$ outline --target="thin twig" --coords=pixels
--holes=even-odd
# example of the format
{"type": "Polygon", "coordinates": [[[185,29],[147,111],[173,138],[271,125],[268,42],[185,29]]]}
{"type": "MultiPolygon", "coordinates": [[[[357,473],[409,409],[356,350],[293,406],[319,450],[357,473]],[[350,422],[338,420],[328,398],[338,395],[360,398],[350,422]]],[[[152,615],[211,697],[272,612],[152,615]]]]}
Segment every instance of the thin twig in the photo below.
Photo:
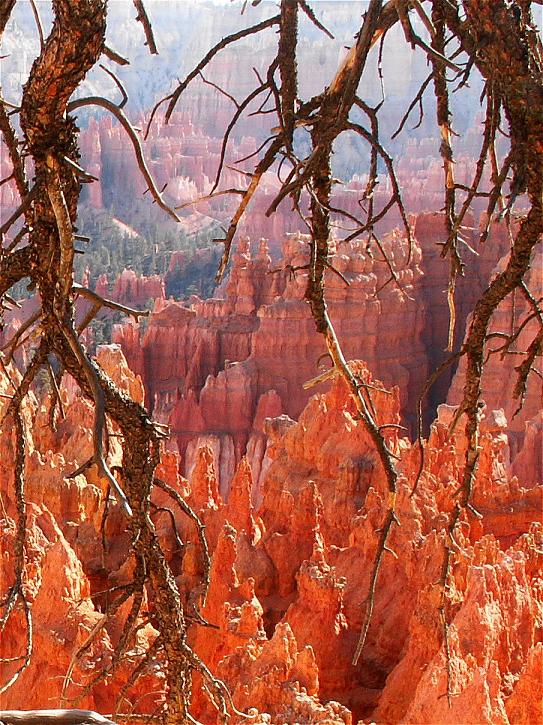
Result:
{"type": "Polygon", "coordinates": [[[63,324],[62,331],[74,355],[85,374],[92,393],[95,406],[93,443],[94,447],[93,461],[116,493],[127,516],[132,517],[132,510],[126,496],[105,461],[103,451],[103,438],[105,419],[105,400],[104,393],[93,364],[89,359],[83,349],[74,330],[63,324]]]}
{"type": "Polygon", "coordinates": [[[307,16],[315,26],[333,40],[334,38],[333,34],[321,23],[315,15],[313,10],[305,0],[298,0],[298,4],[301,9],[307,16]]]}
{"type": "Polygon", "coordinates": [[[202,598],[202,605],[205,605],[206,597],[210,582],[210,574],[211,562],[207,540],[205,536],[205,527],[198,516],[174,488],[159,478],[155,477],[154,484],[159,488],[164,491],[176,502],[179,507],[195,524],[202,552],[204,570],[203,573],[203,580],[204,586],[202,598]]]}
{"type": "Polygon", "coordinates": [[[116,106],[121,110],[126,104],[128,100],[128,95],[126,90],[123,84],[116,74],[102,64],[99,64],[99,67],[110,76],[121,93],[122,97],[121,102],[116,106]]]}
{"type": "Polygon", "coordinates": [[[41,20],[37,6],[35,0],[30,0],[31,8],[33,13],[39,36],[40,46],[41,51],[43,51],[44,45],[44,35],[43,28],[41,20]]]}
{"type": "Polygon", "coordinates": [[[108,58],[119,65],[125,66],[130,64],[129,60],[122,56],[116,51],[112,49],[108,46],[104,44],[103,54],[108,58]]]}

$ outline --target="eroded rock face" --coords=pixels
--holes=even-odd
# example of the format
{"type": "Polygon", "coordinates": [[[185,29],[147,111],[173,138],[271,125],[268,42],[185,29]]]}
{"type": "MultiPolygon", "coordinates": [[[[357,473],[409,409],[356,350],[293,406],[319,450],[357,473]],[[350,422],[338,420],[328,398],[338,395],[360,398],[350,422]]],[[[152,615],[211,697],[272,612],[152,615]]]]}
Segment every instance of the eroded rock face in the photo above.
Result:
{"type": "MultiPolygon", "coordinates": [[[[453,556],[446,598],[440,583],[449,521],[462,476],[464,445],[461,426],[450,436],[448,430],[455,409],[442,405],[426,445],[422,474],[414,492],[421,452],[393,426],[384,430],[390,450],[396,455],[399,477],[396,510],[400,526],[394,526],[378,577],[371,623],[359,665],[353,667],[352,658],[364,618],[372,567],[388,497],[385,474],[343,382],[335,378],[328,393],[314,395],[296,423],[284,415],[267,421],[266,462],[258,485],[260,504],[255,508],[251,465],[243,458],[237,467],[230,490],[221,495],[213,451],[208,445],[198,450],[189,481],[179,475],[179,454],[165,451],[157,473],[189,503],[205,525],[211,553],[210,586],[203,605],[203,560],[193,524],[159,488],[154,493],[153,519],[192,623],[195,606],[216,629],[190,624],[191,641],[198,654],[230,688],[237,708],[254,714],[257,723],[410,723],[532,723],[540,720],[542,564],[541,486],[510,475],[504,412],[487,411],[482,425],[480,462],[473,492],[473,506],[483,517],[464,511],[454,534],[453,556]],[[180,550],[166,506],[170,507],[184,546],[180,550]],[[445,645],[441,606],[445,611],[447,636],[445,645]]],[[[65,476],[84,460],[91,438],[90,407],[67,387],[62,393],[67,415],[54,432],[44,427],[50,401],[30,398],[24,410],[27,433],[28,567],[25,588],[35,621],[33,660],[1,701],[4,707],[50,707],[60,705],[64,679],[77,652],[101,617],[104,589],[130,581],[129,540],[123,515],[112,501],[106,527],[109,544],[103,550],[101,504],[106,489],[92,470],[69,481],[65,476]]],[[[127,601],[74,667],[64,693],[70,698],[110,661],[131,603],[127,601]]],[[[12,577],[15,509],[13,497],[13,443],[9,436],[2,439],[2,588],[8,587],[12,577]]],[[[157,635],[152,625],[141,620],[142,627],[126,664],[86,694],[80,705],[111,713],[129,669],[157,635]]],[[[352,367],[371,395],[380,425],[398,422],[401,405],[396,391],[373,379],[363,363],[352,367]]],[[[99,362],[125,390],[137,390],[137,379],[127,370],[118,348],[101,348],[99,362]]],[[[23,613],[17,610],[0,642],[1,658],[17,657],[25,649],[23,613]]],[[[129,695],[133,701],[146,694],[139,707],[150,713],[159,700],[161,670],[155,666],[129,695]]],[[[213,708],[195,681],[193,715],[203,723],[215,721],[213,708]]],[[[0,663],[4,681],[15,671],[14,662],[0,663]]],[[[110,464],[123,464],[113,445],[110,464]]],[[[152,601],[144,603],[142,617],[152,613],[152,601]]]]}
{"type": "MultiPolygon", "coordinates": [[[[429,368],[433,372],[448,356],[447,350],[449,321],[447,298],[449,267],[441,255],[442,248],[440,244],[446,237],[444,216],[440,213],[429,213],[425,209],[415,217],[414,234],[422,252],[420,267],[423,273],[415,287],[415,295],[426,302],[423,337],[429,368]]],[[[470,247],[462,253],[466,268],[466,276],[458,278],[456,285],[454,349],[458,349],[465,334],[466,321],[477,300],[488,284],[497,261],[508,251],[510,243],[505,225],[494,223],[490,226],[488,242],[480,244],[480,233],[486,222],[486,216],[481,214],[478,224],[471,214],[466,220],[465,240],[470,247]]],[[[431,408],[446,400],[454,370],[452,366],[442,374],[429,392],[431,408]]],[[[504,402],[499,399],[492,401],[492,407],[502,407],[504,402]]],[[[441,206],[436,197],[436,209],[441,206]]]]}
{"type": "MultiPolygon", "coordinates": [[[[184,111],[176,110],[167,124],[156,114],[142,143],[149,168],[160,188],[167,182],[166,197],[175,206],[199,199],[197,206],[182,210],[181,226],[188,235],[205,228],[212,218],[226,225],[239,204],[237,194],[208,198],[219,168],[223,135],[232,117],[231,100],[197,82],[187,88],[184,95],[184,111]]],[[[83,201],[95,208],[125,208],[126,198],[140,198],[146,189],[129,142],[120,125],[108,118],[92,119],[81,135],[81,147],[84,166],[99,179],[83,191],[83,201]]],[[[423,124],[423,131],[394,141],[389,149],[396,161],[395,165],[405,207],[409,215],[443,208],[443,171],[439,151],[440,140],[431,124],[423,124]]],[[[256,240],[262,236],[272,239],[272,254],[276,260],[282,251],[280,242],[287,233],[304,231],[306,227],[299,215],[282,203],[273,215],[265,214],[278,193],[280,184],[274,171],[264,174],[251,205],[251,212],[240,219],[239,230],[256,240]]],[[[241,158],[249,163],[263,141],[270,136],[273,121],[265,114],[239,119],[229,138],[222,174],[221,189],[244,188],[248,179],[235,168],[241,158]]],[[[383,138],[390,138],[394,131],[394,118],[402,114],[417,90],[417,77],[422,79],[424,72],[421,61],[403,53],[399,42],[398,48],[390,47],[384,65],[390,74],[387,96],[388,113],[383,114],[383,138]]],[[[358,148],[345,141],[335,152],[335,172],[342,180],[333,188],[333,205],[360,219],[360,204],[367,184],[366,163],[358,148]]],[[[308,97],[321,92],[322,73],[336,66],[339,53],[343,52],[340,36],[351,37],[351,32],[344,27],[330,48],[315,39],[305,38],[299,47],[305,62],[300,64],[300,81],[308,97]],[[319,68],[318,74],[308,69],[319,68]]],[[[210,64],[215,82],[243,98],[252,87],[251,49],[247,48],[223,49],[220,62],[210,64]]],[[[475,103],[464,103],[463,114],[466,128],[462,130],[455,149],[455,175],[458,183],[470,185],[473,166],[479,154],[479,130],[484,118],[474,110],[475,103]]],[[[385,173],[380,173],[373,195],[377,209],[387,205],[390,197],[390,181],[385,173]]],[[[385,217],[377,223],[375,230],[380,236],[403,224],[398,209],[394,204],[385,217]]],[[[13,204],[14,184],[5,184],[0,192],[7,205],[13,204]]],[[[149,110],[132,119],[136,126],[147,127],[151,116],[149,110]]],[[[275,56],[273,45],[258,49],[259,62],[275,56]]],[[[472,206],[477,217],[483,212],[484,200],[474,199],[472,206]]],[[[467,243],[473,248],[474,235],[467,229],[467,243]]],[[[335,4],[329,13],[333,18],[339,14],[335,4]]],[[[482,183],[491,186],[486,171],[482,183]]],[[[342,224],[346,219],[338,215],[337,221],[342,224]]],[[[206,13],[200,7],[198,17],[206,13]]],[[[349,7],[349,14],[358,12],[349,7]]]]}
{"type": "MultiPolygon", "coordinates": [[[[508,423],[507,433],[509,438],[512,460],[520,456],[515,469],[526,483],[536,480],[540,483],[542,479],[541,466],[539,462],[539,475],[533,470],[540,460],[541,452],[527,453],[533,448],[543,403],[543,392],[541,381],[543,374],[543,359],[538,355],[533,362],[534,372],[529,376],[526,388],[519,397],[515,390],[518,379],[518,366],[525,357],[519,353],[525,353],[536,336],[539,328],[539,321],[534,313],[533,303],[518,289],[498,306],[489,328],[488,359],[483,374],[483,397],[489,409],[503,407],[508,423]],[[506,337],[519,328],[520,332],[505,350],[506,337]],[[527,450],[522,453],[523,445],[527,450]],[[529,463],[529,457],[534,463],[529,463]]],[[[526,279],[526,286],[533,301],[543,296],[543,250],[539,244],[534,251],[531,270],[526,279]]],[[[448,394],[448,402],[456,404],[460,401],[464,384],[465,368],[465,359],[462,358],[448,394]]],[[[493,277],[504,269],[508,259],[507,255],[500,259],[493,271],[493,277]]]]}
{"type": "MultiPolygon", "coordinates": [[[[143,374],[149,401],[157,418],[170,422],[187,475],[191,470],[195,448],[206,441],[214,448],[223,491],[243,455],[263,443],[262,419],[285,413],[293,418],[298,417],[313,391],[302,386],[320,373],[326,346],[315,330],[304,295],[306,278],[302,268],[307,263],[308,247],[306,238],[296,235],[285,238],[281,263],[272,263],[265,241],[253,246],[246,240],[238,245],[230,276],[213,299],[186,304],[158,302],[141,342],[132,327],[116,326],[113,336],[139,373],[143,346],[143,374]]],[[[348,248],[339,248],[330,261],[337,273],[329,271],[327,295],[333,321],[349,357],[363,356],[388,384],[396,384],[402,392],[402,406],[404,413],[415,409],[416,394],[428,373],[422,335],[425,306],[408,297],[420,275],[420,251],[416,246],[409,261],[407,243],[398,233],[390,233],[382,242],[395,261],[400,288],[388,282],[388,268],[366,251],[362,243],[352,242],[348,248]]],[[[259,473],[257,457],[250,455],[254,474],[259,473]]]]}
{"type": "MultiPolygon", "coordinates": [[[[158,299],[144,335],[131,323],[116,326],[113,333],[132,366],[144,379],[148,402],[157,418],[171,425],[186,476],[191,472],[197,447],[204,444],[212,447],[223,493],[243,455],[248,455],[258,489],[265,452],[261,419],[285,414],[297,419],[313,390],[303,388],[328,365],[324,342],[316,332],[305,297],[308,240],[299,234],[285,235],[280,259],[272,260],[268,243],[240,239],[233,257],[230,275],[209,300],[193,298],[183,303],[158,299]]],[[[337,247],[330,259],[331,268],[327,276],[327,298],[332,320],[347,356],[363,358],[387,385],[396,385],[400,391],[402,423],[412,430],[418,396],[429,373],[445,360],[449,320],[445,297],[448,271],[440,254],[440,242],[445,234],[442,214],[420,213],[414,220],[415,245],[410,256],[407,241],[395,230],[382,236],[382,245],[398,273],[395,283],[378,250],[370,250],[361,240],[337,247]]],[[[482,215],[478,225],[470,218],[467,243],[479,254],[467,260],[469,276],[458,281],[454,346],[460,346],[469,312],[490,278],[497,258],[507,250],[508,238],[503,224],[491,224],[486,245],[479,242],[485,219],[482,215]]],[[[491,357],[482,388],[490,410],[505,406],[508,420],[514,412],[510,403],[516,360],[511,354],[505,362],[506,386],[500,385],[502,361],[497,353],[491,357]]],[[[523,444],[525,423],[538,412],[540,382],[532,375],[523,412],[507,430],[513,458],[523,444]]],[[[445,400],[455,366],[451,366],[436,382],[425,399],[424,421],[429,426],[437,404],[445,400]]],[[[501,331],[529,310],[526,300],[516,300],[513,308],[499,309],[492,331],[501,331]]],[[[450,402],[458,403],[463,385],[461,364],[448,397],[450,402]]],[[[532,319],[516,342],[517,348],[529,344],[538,320],[532,319]]],[[[530,284],[537,298],[539,262],[536,258],[530,284]]]]}
{"type": "MultiPolygon", "coordinates": [[[[106,566],[113,575],[126,559],[128,539],[117,525],[118,539],[107,553],[101,546],[102,505],[106,486],[93,468],[74,478],[69,477],[92,453],[92,407],[68,384],[60,390],[65,418],[57,417],[56,430],[50,427],[49,411],[51,400],[46,397],[40,405],[31,393],[22,410],[26,436],[25,496],[27,501],[25,553],[26,568],[22,584],[32,625],[32,650],[28,666],[16,677],[27,650],[28,626],[24,609],[18,600],[0,640],[0,675],[2,684],[13,677],[13,686],[1,695],[1,707],[17,709],[63,707],[79,697],[79,707],[111,712],[116,695],[129,674],[128,661],[121,664],[118,674],[111,683],[100,681],[88,692],[82,691],[100,669],[111,665],[115,646],[121,636],[127,606],[121,607],[91,642],[88,633],[98,629],[103,617],[99,601],[94,595],[107,583],[106,566]],[[74,657],[81,648],[81,658],[74,657]]],[[[14,462],[14,441],[11,432],[1,439],[0,492],[2,503],[0,550],[1,554],[0,587],[4,595],[13,583],[16,548],[16,507],[13,482],[14,462]]],[[[97,357],[120,386],[136,398],[143,393],[141,383],[129,370],[120,349],[105,345],[97,357]]],[[[152,626],[143,623],[134,643],[135,647],[148,647],[157,635],[152,626]]],[[[119,448],[111,439],[110,465],[120,464],[119,448]]],[[[0,387],[4,392],[10,389],[6,377],[1,377],[0,387]]],[[[4,415],[6,402],[4,398],[0,404],[0,415],[4,415]]],[[[151,686],[149,678],[144,677],[145,687],[151,686]]],[[[113,519],[120,519],[118,512],[113,512],[113,519]]]]}
{"type": "Polygon", "coordinates": [[[140,309],[145,305],[156,300],[165,298],[165,290],[164,281],[159,275],[143,276],[137,275],[133,270],[125,269],[115,280],[111,290],[108,280],[106,275],[102,275],[96,280],[95,291],[101,296],[122,304],[134,307],[140,309]]]}

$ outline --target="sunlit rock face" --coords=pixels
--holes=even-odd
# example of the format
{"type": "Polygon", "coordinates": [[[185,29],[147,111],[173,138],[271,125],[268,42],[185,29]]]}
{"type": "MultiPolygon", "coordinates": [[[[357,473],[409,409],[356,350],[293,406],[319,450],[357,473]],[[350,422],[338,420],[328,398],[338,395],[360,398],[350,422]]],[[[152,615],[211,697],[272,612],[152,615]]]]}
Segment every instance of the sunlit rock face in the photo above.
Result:
{"type": "MultiPolygon", "coordinates": [[[[379,572],[367,640],[358,665],[351,663],[367,609],[370,580],[389,493],[384,471],[347,390],[337,377],[304,390],[303,384],[319,375],[324,351],[304,301],[307,240],[297,234],[300,222],[282,208],[269,220],[265,213],[279,187],[271,173],[242,228],[256,240],[267,235],[271,243],[239,243],[228,280],[209,300],[166,301],[163,280],[124,271],[117,280],[99,280],[97,290],[124,304],[156,303],[146,330],[131,323],[115,328],[115,344],[100,347],[95,357],[108,376],[138,403],[146,400],[156,418],[171,425],[174,437],[162,452],[157,475],[186,500],[204,523],[211,554],[209,591],[203,600],[203,558],[193,523],[157,488],[151,515],[189,617],[189,638],[197,653],[230,688],[236,708],[251,713],[253,723],[351,725],[355,723],[541,723],[542,642],[541,407],[537,377],[530,382],[523,411],[514,416],[515,356],[491,355],[483,383],[485,403],[472,511],[462,512],[453,538],[447,532],[463,473],[462,418],[453,434],[448,431],[462,391],[462,364],[456,373],[449,396],[431,425],[423,457],[397,425],[408,420],[425,377],[442,357],[448,323],[443,294],[447,276],[437,245],[444,240],[442,218],[424,212],[442,207],[442,168],[433,157],[439,142],[430,136],[411,140],[397,166],[409,212],[414,213],[415,245],[409,257],[405,237],[392,229],[400,219],[392,214],[381,240],[399,276],[389,284],[386,262],[361,241],[335,249],[327,279],[331,315],[348,357],[364,358],[353,367],[365,383],[399,473],[395,525],[379,572]],[[444,599],[441,580],[446,546],[452,548],[453,561],[444,599]],[[212,628],[195,624],[194,607],[198,607],[212,628]]],[[[126,600],[88,647],[89,634],[99,628],[110,591],[131,581],[130,536],[123,514],[112,499],[103,519],[107,483],[93,467],[71,476],[92,454],[93,409],[67,377],[59,392],[66,414],[50,427],[52,399],[43,385],[24,402],[27,510],[24,589],[34,624],[30,665],[1,697],[2,708],[49,708],[73,702],[108,714],[113,711],[133,668],[156,639],[152,603],[145,594],[138,632],[121,666],[86,692],[86,686],[110,665],[132,602],[126,600]]],[[[230,117],[224,100],[194,94],[197,122],[179,111],[167,128],[157,120],[144,151],[160,186],[169,180],[171,201],[184,202],[210,189],[220,155],[220,136],[230,117]]],[[[86,203],[100,210],[122,192],[139,196],[145,192],[130,145],[113,122],[92,120],[81,138],[86,170],[102,179],[88,188],[86,203]]],[[[3,596],[13,582],[16,542],[13,432],[6,426],[0,439],[0,589],[3,596]]],[[[476,247],[478,221],[465,237],[479,255],[469,263],[475,274],[459,286],[456,341],[462,340],[469,310],[509,245],[503,227],[494,227],[486,247],[476,247]]],[[[14,677],[27,648],[24,609],[17,607],[0,639],[0,681],[14,677]]],[[[228,30],[225,14],[204,3],[179,26],[205,48],[228,30]],[[193,32],[197,20],[207,31],[193,32]]],[[[165,675],[155,661],[121,703],[151,714],[160,705],[165,675]]],[[[402,53],[384,53],[393,101],[401,116],[401,84],[418,82],[417,71],[402,53]]],[[[492,333],[505,333],[530,309],[526,299],[516,297],[499,308],[492,333]]],[[[28,72],[32,50],[19,29],[11,36],[25,45],[23,63],[2,80],[10,99],[28,72]]],[[[360,171],[335,192],[345,209],[355,210],[366,180],[360,171]]],[[[201,216],[183,217],[184,229],[197,233],[205,215],[227,218],[234,202],[203,204],[201,216]]],[[[479,133],[466,134],[465,155],[456,158],[457,179],[467,184],[479,133]]],[[[216,713],[195,679],[192,712],[203,723],[216,722],[216,713]]],[[[325,23],[349,25],[354,9],[322,3],[325,23]]],[[[130,50],[133,25],[126,3],[111,3],[122,14],[121,53],[130,50]]],[[[19,203],[11,182],[0,188],[0,210],[3,220],[19,203]]],[[[257,133],[234,139],[231,152],[241,158],[257,149],[257,133]]],[[[114,430],[109,440],[108,463],[122,477],[121,445],[114,430]]],[[[326,67],[329,60],[316,42],[306,44],[311,67],[326,67]]],[[[4,370],[0,374],[0,419],[13,392],[4,370]]],[[[227,56],[215,78],[227,84],[236,70],[233,55],[227,56]]],[[[6,335],[21,324],[32,304],[7,316],[6,335]]],[[[516,352],[527,348],[536,330],[536,319],[524,328],[516,352]]],[[[240,53],[250,73],[250,60],[267,50],[263,43],[240,53]]],[[[227,169],[224,185],[242,185],[244,175],[227,169]]],[[[527,282],[536,300],[542,295],[535,273],[527,282]]],[[[387,201],[387,181],[381,177],[376,202],[387,201]]],[[[1,179],[12,170],[0,154],[1,179]]],[[[447,379],[433,403],[445,399],[447,379]]],[[[140,99],[142,121],[150,98],[140,99]]],[[[166,64],[180,59],[164,52],[166,64]]],[[[245,76],[236,90],[247,91],[245,76]]]]}
{"type": "MultiPolygon", "coordinates": [[[[257,485],[247,458],[239,460],[228,494],[221,495],[213,450],[208,444],[196,451],[190,480],[179,475],[179,454],[164,451],[157,475],[183,496],[204,523],[211,554],[210,584],[205,604],[202,599],[203,560],[193,524],[159,488],[153,495],[152,517],[188,614],[197,605],[213,629],[190,623],[190,640],[197,652],[230,689],[237,709],[252,713],[258,723],[411,723],[531,723],[540,721],[541,644],[540,632],[542,532],[540,520],[541,487],[510,475],[504,413],[487,409],[482,423],[480,462],[473,490],[473,505],[483,518],[465,511],[455,531],[453,557],[446,599],[447,649],[443,637],[441,576],[450,515],[456,503],[465,446],[460,426],[451,436],[448,431],[455,408],[441,405],[427,442],[421,476],[413,493],[421,454],[395,426],[383,429],[399,473],[396,509],[399,522],[393,529],[377,581],[371,625],[359,665],[353,666],[352,659],[364,617],[367,593],[388,494],[385,474],[344,383],[336,377],[328,392],[314,394],[296,422],[284,415],[264,420],[267,436],[266,461],[257,485]],[[185,547],[177,547],[169,507],[185,547]]],[[[35,624],[31,665],[2,697],[3,707],[58,707],[64,684],[66,697],[73,697],[110,661],[131,604],[126,602],[76,664],[72,658],[102,617],[105,589],[130,582],[129,539],[121,510],[111,501],[105,532],[109,543],[102,548],[102,505],[106,487],[92,469],[72,480],[65,477],[87,458],[92,442],[92,410],[73,387],[64,384],[61,393],[66,415],[53,432],[46,425],[51,399],[30,397],[23,410],[27,439],[27,570],[25,588],[35,624]]],[[[157,635],[151,623],[144,620],[154,604],[144,601],[137,641],[121,668],[86,694],[79,705],[110,713],[131,668],[157,635]]],[[[13,441],[9,435],[2,438],[1,490],[3,506],[2,587],[12,580],[15,525],[13,482],[13,441]]],[[[371,394],[379,425],[394,424],[401,418],[398,393],[372,378],[365,363],[352,364],[371,394]]],[[[116,383],[138,400],[143,394],[140,380],[129,371],[118,346],[103,346],[97,360],[116,383]]],[[[163,680],[160,667],[153,667],[126,695],[148,713],[159,704],[163,680]]],[[[17,610],[1,640],[1,658],[17,657],[25,648],[24,612],[17,610]]],[[[195,680],[192,713],[202,722],[213,722],[217,715],[195,680]]],[[[120,449],[112,437],[109,463],[122,469],[120,449]]],[[[15,670],[15,662],[2,661],[1,670],[4,680],[15,670]]],[[[10,387],[2,377],[2,392],[10,387]]]]}

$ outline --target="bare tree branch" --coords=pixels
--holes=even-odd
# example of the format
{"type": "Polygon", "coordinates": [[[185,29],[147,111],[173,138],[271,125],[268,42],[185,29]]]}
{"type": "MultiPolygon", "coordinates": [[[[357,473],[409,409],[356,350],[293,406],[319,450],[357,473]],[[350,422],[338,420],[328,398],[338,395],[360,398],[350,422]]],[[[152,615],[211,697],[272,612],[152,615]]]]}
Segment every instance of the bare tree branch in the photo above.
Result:
{"type": "Polygon", "coordinates": [[[146,44],[149,48],[149,52],[152,54],[158,54],[158,52],[154,36],[151,23],[147,14],[144,4],[142,0],[133,0],[133,3],[138,13],[136,19],[143,26],[146,39],[146,44]]]}

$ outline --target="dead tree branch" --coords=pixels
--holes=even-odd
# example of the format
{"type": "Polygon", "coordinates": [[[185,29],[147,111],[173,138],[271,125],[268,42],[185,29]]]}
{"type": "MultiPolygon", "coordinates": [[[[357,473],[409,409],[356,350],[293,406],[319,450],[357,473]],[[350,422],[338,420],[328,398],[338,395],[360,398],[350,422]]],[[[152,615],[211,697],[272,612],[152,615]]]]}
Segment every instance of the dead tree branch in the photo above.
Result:
{"type": "Polygon", "coordinates": [[[158,54],[157,48],[151,23],[142,0],[133,0],[133,3],[137,11],[137,15],[136,20],[142,24],[146,39],[146,45],[148,46],[150,54],[158,54]]]}

